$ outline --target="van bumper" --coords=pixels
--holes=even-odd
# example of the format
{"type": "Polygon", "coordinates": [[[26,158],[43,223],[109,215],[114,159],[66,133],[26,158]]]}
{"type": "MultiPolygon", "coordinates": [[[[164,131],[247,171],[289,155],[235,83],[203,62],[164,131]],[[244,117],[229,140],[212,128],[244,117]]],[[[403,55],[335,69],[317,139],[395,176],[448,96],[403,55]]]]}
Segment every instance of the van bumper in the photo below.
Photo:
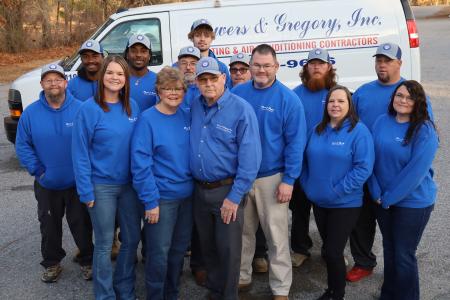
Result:
{"type": "Polygon", "coordinates": [[[4,117],[4,127],[5,131],[8,141],[9,141],[14,144],[15,143],[17,128],[19,119],[13,119],[12,117],[8,116],[9,117],[4,117]]]}

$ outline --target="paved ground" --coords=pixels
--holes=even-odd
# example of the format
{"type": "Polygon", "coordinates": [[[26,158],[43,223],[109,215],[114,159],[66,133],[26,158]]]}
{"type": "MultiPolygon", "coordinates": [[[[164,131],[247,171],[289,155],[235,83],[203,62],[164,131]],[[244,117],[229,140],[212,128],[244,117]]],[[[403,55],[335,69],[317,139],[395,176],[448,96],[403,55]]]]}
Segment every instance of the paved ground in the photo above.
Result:
{"type": "MultiPolygon", "coordinates": [[[[0,299],[93,299],[91,284],[82,280],[77,266],[70,261],[75,248],[65,223],[64,247],[68,253],[68,257],[62,262],[64,271],[59,283],[49,285],[40,282],[39,277],[41,273],[39,244],[40,238],[35,202],[32,191],[32,179],[20,168],[15,156],[13,146],[7,141],[2,128],[0,134],[0,299]]],[[[422,80],[432,100],[437,124],[440,130],[441,146],[435,163],[436,179],[439,185],[438,201],[418,250],[419,264],[421,275],[421,290],[422,300],[437,300],[450,299],[450,241],[449,237],[450,219],[450,208],[449,197],[446,193],[450,183],[450,172],[448,168],[450,164],[449,127],[450,104],[448,100],[450,93],[450,81],[447,74],[450,69],[450,56],[448,50],[450,35],[450,19],[435,19],[419,20],[418,25],[421,36],[422,62],[422,80]]],[[[291,299],[316,299],[325,287],[325,268],[319,254],[319,236],[312,221],[312,233],[315,244],[312,258],[300,269],[294,270],[294,281],[291,291],[291,299]]],[[[379,257],[379,266],[372,277],[360,283],[348,285],[346,299],[354,300],[377,299],[382,280],[382,252],[380,235],[378,233],[374,251],[379,257]]],[[[267,275],[259,275],[254,277],[254,286],[250,293],[242,295],[241,299],[253,299],[257,300],[270,299],[270,291],[267,284],[267,275]]],[[[186,267],[183,277],[181,299],[202,299],[206,294],[206,290],[196,287],[186,267]]],[[[8,85],[0,85],[0,115],[4,117],[8,113],[6,101],[8,85]]],[[[137,292],[140,299],[144,298],[143,275],[143,264],[138,264],[137,292]]]]}

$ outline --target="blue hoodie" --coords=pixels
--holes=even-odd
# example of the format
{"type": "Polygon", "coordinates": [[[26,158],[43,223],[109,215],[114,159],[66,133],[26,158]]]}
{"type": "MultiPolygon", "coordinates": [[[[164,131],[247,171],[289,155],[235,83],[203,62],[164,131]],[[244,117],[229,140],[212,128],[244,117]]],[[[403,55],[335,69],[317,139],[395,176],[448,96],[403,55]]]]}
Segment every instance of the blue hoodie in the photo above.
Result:
{"type": "Polygon", "coordinates": [[[303,157],[303,153],[307,139],[306,124],[303,106],[297,95],[277,80],[270,87],[263,89],[256,89],[253,85],[253,81],[243,83],[233,88],[232,92],[241,97],[250,103],[255,111],[258,121],[261,140],[262,152],[262,158],[261,165],[257,178],[269,176],[280,172],[284,173],[281,181],[292,186],[300,174],[303,157]]]}
{"type": "Polygon", "coordinates": [[[131,182],[130,165],[130,143],[133,130],[140,112],[138,106],[134,100],[130,99],[131,114],[130,118],[124,110],[121,102],[112,104],[107,102],[110,111],[106,112],[95,102],[94,98],[89,98],[81,107],[75,119],[74,130],[72,138],[72,156],[78,192],[80,196],[80,201],[85,202],[95,200],[93,184],[125,184],[131,182]]]}
{"type": "Polygon", "coordinates": [[[320,123],[322,119],[326,101],[326,97],[328,93],[329,89],[323,89],[319,91],[313,92],[308,89],[305,85],[301,84],[293,90],[302,102],[304,109],[306,121],[308,136],[318,123],[320,123]]]}
{"type": "Polygon", "coordinates": [[[359,121],[352,131],[348,132],[351,123],[347,119],[339,130],[335,130],[329,124],[326,128],[320,135],[314,130],[311,135],[308,142],[305,153],[306,165],[306,170],[302,173],[301,182],[308,199],[320,207],[329,208],[358,207],[362,207],[363,185],[372,173],[374,161],[374,148],[372,138],[370,132],[364,124],[359,121]]]}
{"type": "Polygon", "coordinates": [[[403,140],[410,123],[398,123],[393,115],[384,114],[378,118],[372,129],[375,147],[375,153],[376,157],[374,171],[368,182],[371,194],[374,199],[380,199],[383,209],[393,205],[401,207],[418,208],[423,208],[432,205],[435,201],[437,189],[433,177],[432,163],[439,145],[438,137],[436,131],[430,122],[426,122],[407,145],[403,145],[403,140]]]}
{"type": "Polygon", "coordinates": [[[179,108],[176,113],[172,115],[167,115],[160,112],[156,107],[152,107],[141,114],[133,135],[131,146],[131,170],[133,177],[133,185],[141,201],[145,206],[146,211],[152,209],[159,205],[160,201],[180,200],[189,197],[193,191],[193,181],[190,170],[189,160],[190,114],[179,108]]]}
{"type": "Polygon", "coordinates": [[[153,71],[148,71],[143,77],[130,76],[130,97],[134,99],[137,103],[141,112],[151,107],[156,104],[156,100],[157,98],[155,90],[156,77],[156,73],[152,72],[153,71]]]}
{"type": "Polygon", "coordinates": [[[80,75],[69,80],[68,83],[67,89],[75,98],[80,100],[81,101],[85,101],[90,98],[96,95],[98,87],[98,81],[93,81],[82,78],[80,75]]]}
{"type": "Polygon", "coordinates": [[[76,99],[67,91],[65,100],[60,109],[55,109],[49,106],[43,91],[41,91],[39,99],[27,107],[23,113],[19,121],[15,145],[17,155],[21,163],[28,171],[33,176],[35,176],[40,185],[47,189],[60,190],[75,186],[71,154],[71,149],[67,146],[71,144],[73,126],[75,117],[81,105],[80,101],[76,99]]]}

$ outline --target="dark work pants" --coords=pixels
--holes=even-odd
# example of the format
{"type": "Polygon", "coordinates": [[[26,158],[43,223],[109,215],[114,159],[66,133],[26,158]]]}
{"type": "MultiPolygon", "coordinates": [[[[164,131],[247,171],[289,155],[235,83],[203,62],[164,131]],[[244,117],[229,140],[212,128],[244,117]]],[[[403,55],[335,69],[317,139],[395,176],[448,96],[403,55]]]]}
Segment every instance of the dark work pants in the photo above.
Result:
{"type": "Polygon", "coordinates": [[[267,258],[268,255],[267,254],[268,249],[265,236],[260,224],[259,225],[256,234],[256,241],[254,258],[267,258]]]}
{"type": "Polygon", "coordinates": [[[344,249],[350,234],[358,219],[361,208],[324,208],[314,205],[313,209],[316,222],[320,235],[323,241],[326,254],[325,258],[327,266],[328,289],[333,292],[333,299],[342,299],[345,294],[345,289],[346,283],[345,279],[346,273],[346,269],[344,257],[344,249]]]}
{"type": "Polygon", "coordinates": [[[196,226],[194,221],[192,232],[190,248],[191,250],[190,263],[190,267],[192,272],[203,271],[205,271],[205,266],[203,260],[198,233],[196,226]]]}
{"type": "Polygon", "coordinates": [[[238,300],[238,290],[242,245],[243,219],[244,215],[243,208],[243,200],[238,208],[236,221],[225,224],[222,220],[220,210],[224,200],[231,189],[231,185],[224,186],[208,190],[196,184],[194,195],[194,217],[207,274],[207,280],[206,285],[210,292],[210,298],[214,300],[238,300]]]}
{"type": "Polygon", "coordinates": [[[294,185],[292,199],[289,204],[292,212],[291,239],[291,245],[292,251],[305,255],[310,256],[309,250],[312,248],[313,244],[311,239],[309,235],[309,231],[310,213],[312,205],[300,185],[297,179],[294,185]]]}
{"type": "Polygon", "coordinates": [[[75,187],[62,190],[50,190],[43,187],[35,180],[34,185],[35,198],[38,204],[38,219],[40,223],[41,241],[41,252],[43,259],[41,263],[45,268],[56,265],[65,257],[66,253],[62,246],[62,220],[65,213],[69,228],[76,244],[80,251],[79,258],[80,265],[91,265],[93,253],[92,232],[92,227],[89,215],[86,206],[80,202],[75,187]]]}
{"type": "Polygon", "coordinates": [[[370,270],[374,268],[377,264],[376,260],[376,256],[372,251],[372,249],[375,237],[376,227],[376,217],[375,213],[376,205],[371,198],[367,185],[366,183],[364,187],[363,204],[359,218],[356,225],[351,234],[350,239],[350,248],[356,266],[362,268],[370,270]]]}

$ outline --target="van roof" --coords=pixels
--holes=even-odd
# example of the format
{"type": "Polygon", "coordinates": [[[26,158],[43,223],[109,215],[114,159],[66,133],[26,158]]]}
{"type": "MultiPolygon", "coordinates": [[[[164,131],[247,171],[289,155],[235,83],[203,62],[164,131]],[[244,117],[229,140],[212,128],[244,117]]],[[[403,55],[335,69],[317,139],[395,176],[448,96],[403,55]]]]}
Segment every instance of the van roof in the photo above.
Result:
{"type": "Polygon", "coordinates": [[[239,6],[246,5],[258,5],[266,3],[277,3],[311,1],[320,1],[318,0],[261,0],[257,2],[253,0],[209,0],[207,1],[196,1],[186,2],[180,3],[180,2],[165,4],[151,5],[134,8],[130,8],[115,14],[111,15],[110,19],[117,19],[123,17],[134,15],[150,13],[159,12],[179,10],[195,9],[219,7],[239,6]]]}

